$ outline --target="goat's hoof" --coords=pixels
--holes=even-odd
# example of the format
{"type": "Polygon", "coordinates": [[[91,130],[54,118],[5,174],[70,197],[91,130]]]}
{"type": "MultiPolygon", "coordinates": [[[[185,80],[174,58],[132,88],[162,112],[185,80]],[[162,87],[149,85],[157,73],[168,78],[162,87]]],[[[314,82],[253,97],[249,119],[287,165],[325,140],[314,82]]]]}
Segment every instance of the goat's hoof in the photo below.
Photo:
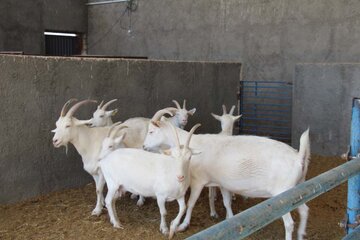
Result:
{"type": "Polygon", "coordinates": [[[219,218],[219,215],[215,212],[216,213],[212,213],[211,212],[210,217],[215,219],[219,218]]]}
{"type": "Polygon", "coordinates": [[[94,216],[100,216],[102,212],[102,209],[95,208],[92,212],[91,215],[94,216]]]}
{"type": "Polygon", "coordinates": [[[118,222],[114,223],[113,222],[113,227],[119,229],[124,229],[123,225],[118,222]]]}
{"type": "Polygon", "coordinates": [[[166,227],[160,227],[160,230],[163,235],[168,235],[169,233],[169,229],[166,227]]]}
{"type": "Polygon", "coordinates": [[[176,231],[176,232],[180,232],[185,231],[188,227],[189,225],[185,223],[180,224],[177,228],[176,231]]]}
{"type": "Polygon", "coordinates": [[[139,196],[135,194],[131,194],[130,198],[133,199],[135,199],[139,196]]]}
{"type": "Polygon", "coordinates": [[[137,202],[137,206],[139,206],[140,207],[144,205],[144,200],[143,199],[139,199],[137,202]]]}

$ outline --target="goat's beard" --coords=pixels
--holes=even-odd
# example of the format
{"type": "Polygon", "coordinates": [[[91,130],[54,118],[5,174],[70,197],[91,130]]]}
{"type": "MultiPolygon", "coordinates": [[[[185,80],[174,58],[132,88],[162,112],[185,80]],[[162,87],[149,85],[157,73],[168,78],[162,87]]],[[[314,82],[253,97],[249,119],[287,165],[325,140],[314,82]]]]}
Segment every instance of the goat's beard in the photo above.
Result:
{"type": "Polygon", "coordinates": [[[65,144],[64,146],[65,148],[65,152],[67,156],[68,154],[68,144],[65,144]]]}

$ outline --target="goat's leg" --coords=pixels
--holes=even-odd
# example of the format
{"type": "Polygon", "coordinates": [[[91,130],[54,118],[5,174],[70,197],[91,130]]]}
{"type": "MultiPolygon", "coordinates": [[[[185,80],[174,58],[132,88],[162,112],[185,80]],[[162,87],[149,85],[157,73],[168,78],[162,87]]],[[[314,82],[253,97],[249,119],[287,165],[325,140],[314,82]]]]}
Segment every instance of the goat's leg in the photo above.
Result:
{"type": "Polygon", "coordinates": [[[186,214],[184,221],[179,226],[177,229],[177,231],[184,231],[190,224],[192,211],[197,200],[204,186],[203,184],[199,185],[199,184],[195,185],[192,185],[191,188],[191,193],[189,198],[188,203],[186,214]]]}
{"type": "Polygon", "coordinates": [[[110,222],[112,223],[115,228],[123,228],[123,227],[119,221],[116,211],[115,203],[116,201],[117,189],[113,188],[108,186],[108,192],[105,199],[106,206],[108,210],[108,213],[110,218],[110,222]]]}
{"type": "Polygon", "coordinates": [[[220,188],[222,194],[224,207],[226,208],[226,219],[231,218],[229,217],[233,217],[233,214],[231,206],[232,200],[231,196],[231,192],[221,187],[220,188]]]}
{"type": "Polygon", "coordinates": [[[294,227],[294,222],[292,218],[290,213],[288,213],[282,216],[285,228],[285,238],[286,240],[290,240],[292,239],[292,235],[294,227]]]}
{"type": "Polygon", "coordinates": [[[170,229],[169,239],[171,239],[173,236],[176,230],[178,225],[179,225],[181,219],[184,214],[186,209],[185,198],[183,197],[179,199],[177,199],[177,201],[179,206],[179,210],[178,214],[175,219],[171,222],[170,229]]]}
{"type": "Polygon", "coordinates": [[[166,222],[166,216],[167,212],[165,206],[165,199],[161,197],[157,197],[157,202],[160,212],[161,216],[160,231],[163,233],[161,234],[167,235],[169,232],[166,222]]]}
{"type": "Polygon", "coordinates": [[[308,216],[309,207],[305,204],[301,205],[300,205],[297,210],[298,210],[300,217],[300,221],[297,234],[298,236],[298,240],[303,240],[305,235],[306,235],[306,228],[308,216]]]}
{"type": "Polygon", "coordinates": [[[96,175],[93,175],[94,181],[95,181],[97,198],[96,206],[92,212],[92,215],[98,216],[102,213],[103,205],[104,207],[104,202],[103,189],[105,184],[105,180],[103,175],[101,171],[98,171],[100,172],[96,175]]]}
{"type": "Polygon", "coordinates": [[[214,218],[218,218],[218,215],[215,208],[216,191],[216,187],[210,187],[208,188],[209,190],[209,200],[210,212],[210,216],[214,218]]]}

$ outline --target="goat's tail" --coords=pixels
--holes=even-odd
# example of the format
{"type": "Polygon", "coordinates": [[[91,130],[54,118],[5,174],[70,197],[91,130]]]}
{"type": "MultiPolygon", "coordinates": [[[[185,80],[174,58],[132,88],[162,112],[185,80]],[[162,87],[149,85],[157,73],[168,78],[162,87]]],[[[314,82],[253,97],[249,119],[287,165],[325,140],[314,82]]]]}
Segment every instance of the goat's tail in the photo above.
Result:
{"type": "Polygon", "coordinates": [[[303,168],[303,172],[301,182],[305,181],[305,177],[308,169],[308,167],[310,160],[310,143],[309,132],[309,128],[301,135],[300,140],[299,155],[301,159],[303,168]]]}

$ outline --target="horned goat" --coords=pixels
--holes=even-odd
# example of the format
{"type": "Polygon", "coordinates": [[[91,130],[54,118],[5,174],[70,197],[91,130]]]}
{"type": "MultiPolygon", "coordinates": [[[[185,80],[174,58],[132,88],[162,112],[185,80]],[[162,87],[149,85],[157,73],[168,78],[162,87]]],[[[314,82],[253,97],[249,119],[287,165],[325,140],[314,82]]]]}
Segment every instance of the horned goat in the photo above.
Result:
{"type": "MultiPolygon", "coordinates": [[[[310,153],[309,129],[302,134],[300,141],[300,147],[299,152],[284,143],[264,137],[252,136],[226,136],[215,134],[205,134],[193,135],[192,140],[191,147],[199,150],[203,153],[198,156],[194,156],[190,163],[191,179],[191,192],[188,203],[186,216],[182,224],[178,227],[177,231],[184,231],[189,225],[193,208],[204,186],[219,186],[223,197],[223,203],[227,211],[226,218],[234,216],[231,207],[231,196],[230,191],[247,197],[266,198],[272,197],[293,187],[304,180],[309,163],[310,153]]],[[[172,140],[168,137],[171,130],[168,126],[159,121],[160,118],[153,118],[149,125],[148,133],[144,143],[144,149],[156,149],[164,145],[173,146],[172,140]]],[[[298,207],[300,218],[300,223],[298,231],[298,239],[303,239],[305,233],[308,214],[308,207],[304,204],[298,207]]],[[[294,223],[290,213],[286,213],[283,217],[286,235],[286,240],[292,239],[292,235],[294,223]]],[[[187,132],[177,128],[181,144],[186,140],[187,132]]]]}
{"type": "Polygon", "coordinates": [[[143,150],[135,149],[121,148],[109,154],[100,160],[100,167],[104,175],[108,188],[108,192],[105,200],[111,222],[115,228],[122,228],[117,216],[115,205],[116,198],[128,191],[148,197],[156,197],[161,216],[160,231],[164,234],[168,234],[171,239],[186,209],[185,200],[185,194],[190,182],[190,170],[189,172],[190,158],[194,153],[189,147],[190,140],[193,133],[201,124],[196,125],[191,129],[190,133],[186,133],[185,145],[181,148],[175,127],[168,123],[162,123],[170,126],[176,138],[171,138],[175,143],[175,147],[170,149],[167,153],[171,156],[161,154],[148,152],[143,150]],[[166,214],[165,202],[174,200],[176,199],[179,205],[179,210],[178,214],[171,224],[169,233],[165,218],[166,214]]]}
{"type": "Polygon", "coordinates": [[[174,116],[168,118],[167,120],[169,120],[173,125],[182,129],[187,125],[188,121],[188,117],[193,115],[196,111],[196,108],[189,110],[186,109],[186,100],[183,101],[183,105],[182,109],[180,105],[176,100],[172,100],[174,104],[175,104],[177,108],[174,116]]]}
{"type": "Polygon", "coordinates": [[[89,125],[92,127],[100,127],[109,126],[113,124],[113,122],[111,118],[113,116],[118,112],[118,109],[111,110],[107,110],[107,107],[112,103],[118,100],[116,99],[114,99],[104,104],[104,101],[101,102],[98,106],[96,110],[93,114],[93,116],[89,121],[89,125]]]}
{"type": "MultiPolygon", "coordinates": [[[[210,114],[217,120],[220,121],[221,125],[221,132],[218,134],[229,136],[233,135],[233,128],[235,121],[236,121],[242,116],[240,115],[234,116],[233,114],[235,109],[235,105],[233,105],[228,113],[225,105],[222,105],[223,113],[221,116],[213,113],[210,114]]],[[[218,215],[215,208],[216,192],[216,187],[209,187],[209,195],[210,215],[211,217],[218,218],[218,215]]],[[[235,199],[235,194],[232,194],[232,199],[235,199]]]]}
{"type": "MultiPolygon", "coordinates": [[[[109,127],[103,127],[91,128],[87,126],[88,120],[79,120],[72,116],[79,107],[88,103],[97,103],[93,100],[84,100],[75,104],[67,111],[68,106],[73,102],[77,100],[71,99],[65,103],[61,111],[59,119],[56,122],[56,129],[51,131],[55,133],[53,139],[53,144],[56,149],[62,146],[66,147],[69,143],[73,144],[80,155],[82,159],[84,170],[90,174],[94,179],[96,186],[97,201],[95,209],[92,211],[92,215],[100,215],[102,211],[104,203],[103,188],[105,183],[101,171],[98,171],[98,164],[99,154],[102,142],[108,133],[109,127]]],[[[124,144],[129,147],[138,147],[142,145],[143,139],[139,141],[138,133],[144,131],[144,127],[138,124],[134,124],[138,119],[125,121],[125,122],[133,127],[122,130],[128,134],[124,142],[124,144]]]]}

